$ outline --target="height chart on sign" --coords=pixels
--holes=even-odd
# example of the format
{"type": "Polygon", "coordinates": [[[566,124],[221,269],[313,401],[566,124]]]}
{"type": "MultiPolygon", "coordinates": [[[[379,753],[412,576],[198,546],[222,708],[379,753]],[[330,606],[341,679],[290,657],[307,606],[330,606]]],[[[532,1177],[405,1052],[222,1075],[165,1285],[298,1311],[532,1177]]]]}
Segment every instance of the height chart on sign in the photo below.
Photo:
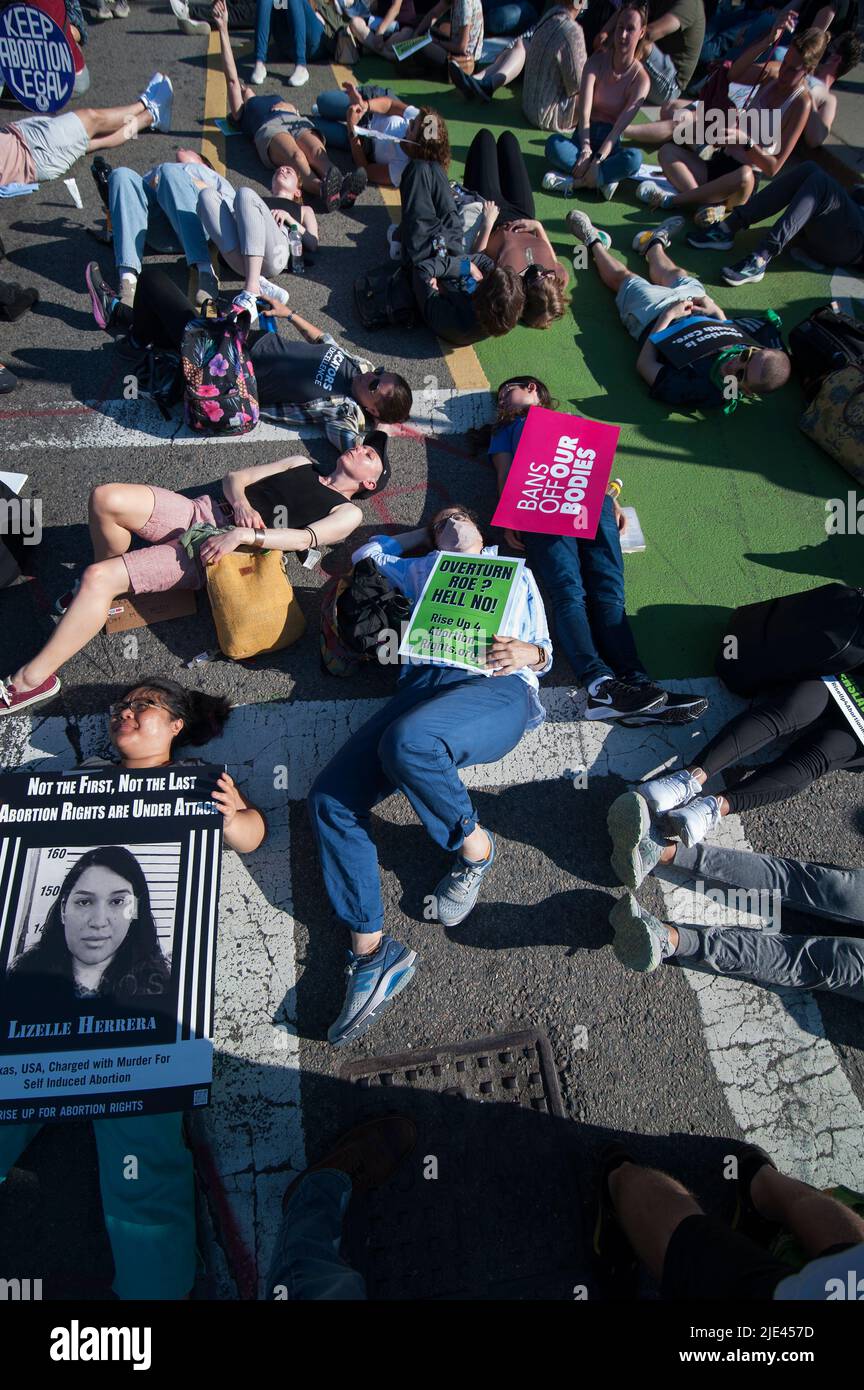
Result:
{"type": "Polygon", "coordinates": [[[220,769],[182,765],[130,771],[105,767],[58,774],[11,774],[0,777],[0,1123],[38,1122],[171,1111],[208,1104],[212,1071],[216,926],[221,858],[221,816],[211,799],[220,769]]]}
{"type": "Polygon", "coordinates": [[[72,94],[75,80],[75,63],[70,45],[62,29],[49,15],[31,5],[13,4],[0,10],[0,75],[21,105],[32,111],[44,114],[55,113],[65,106],[72,94]]]}
{"type": "Polygon", "coordinates": [[[492,523],[502,528],[559,535],[575,535],[581,539],[593,539],[596,535],[620,431],[619,427],[532,405],[529,411],[492,523]]]}

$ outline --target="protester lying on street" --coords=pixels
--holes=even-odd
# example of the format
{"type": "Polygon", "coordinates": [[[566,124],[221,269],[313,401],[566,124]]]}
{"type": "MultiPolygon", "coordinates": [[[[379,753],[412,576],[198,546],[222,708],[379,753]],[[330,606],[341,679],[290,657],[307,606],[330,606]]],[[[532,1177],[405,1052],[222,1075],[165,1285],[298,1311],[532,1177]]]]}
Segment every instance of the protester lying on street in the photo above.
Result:
{"type": "Polygon", "coordinates": [[[265,1286],[267,1299],[282,1301],[361,1301],[367,1298],[365,1279],[340,1256],[344,1216],[354,1194],[364,1195],[384,1185],[412,1152],[417,1142],[416,1126],[407,1116],[389,1115],[358,1124],[338,1139],[331,1150],[291,1182],[283,1197],[281,1222],[265,1286]]]}
{"type": "Polygon", "coordinates": [[[253,323],[257,315],[257,300],[263,294],[273,303],[288,304],[288,292],[268,278],[282,274],[289,266],[303,273],[303,252],[314,253],[318,247],[318,223],[311,208],[301,208],[297,220],[284,208],[270,208],[261,196],[248,186],[235,191],[229,185],[223,187],[205,186],[199,192],[197,212],[204,234],[217,248],[222,258],[244,281],[243,290],[233,297],[235,305],[249,310],[253,323]]]}
{"type": "Polygon", "coordinates": [[[613,841],[612,865],[624,885],[634,891],[657,866],[673,864],[695,880],[697,888],[715,901],[715,888],[727,896],[733,905],[744,903],[746,912],[777,917],[777,923],[761,930],[749,925],[665,925],[641,907],[630,893],[616,903],[609,918],[615,928],[614,951],[623,964],[637,971],[649,971],[672,961],[726,976],[743,978],[769,987],[826,990],[864,1002],[864,936],[841,935],[844,928],[859,932],[864,928],[864,870],[838,868],[701,844],[691,847],[666,841],[659,829],[653,825],[648,805],[637,793],[618,799],[609,812],[609,826],[613,841]],[[809,917],[809,933],[785,933],[778,922],[786,909],[809,917]]]}
{"type": "MultiPolygon", "coordinates": [[[[399,181],[402,213],[399,233],[402,262],[412,279],[416,301],[424,322],[435,334],[454,345],[465,345],[510,332],[520,320],[526,304],[526,288],[522,276],[509,267],[495,266],[488,257],[482,257],[465,254],[465,231],[462,214],[446,173],[449,151],[444,122],[438,116],[437,123],[425,126],[428,138],[416,148],[399,181]]],[[[424,114],[438,115],[423,107],[414,125],[424,120],[424,114]]]]}
{"type": "MultiPolygon", "coordinates": [[[[103,1212],[114,1259],[114,1291],[120,1299],[184,1299],[194,1286],[196,1266],[196,1224],[192,1159],[184,1140],[181,1113],[94,1119],[103,1212]],[[137,1181],[126,1181],[125,1155],[138,1155],[137,1181]]],[[[121,987],[128,978],[131,952],[140,936],[150,937],[151,973],[164,974],[165,965],[154,958],[159,946],[152,925],[145,880],[125,881],[114,866],[96,861],[107,853],[97,849],[79,858],[50,911],[40,944],[21,958],[22,981],[40,966],[36,953],[65,956],[70,985],[98,1002],[106,989],[121,987]],[[122,905],[126,935],[111,954],[101,957],[98,983],[94,985],[94,965],[90,963],[81,979],[63,946],[69,935],[70,900],[85,887],[91,890],[78,907],[79,913],[95,900],[102,915],[111,911],[110,905],[99,906],[97,890],[106,886],[119,889],[124,900],[133,888],[136,916],[131,925],[122,905]]],[[[109,736],[120,767],[153,768],[183,761],[186,747],[203,745],[220,733],[231,713],[228,701],[158,677],[137,684],[110,708],[109,736]]],[[[225,771],[212,798],[222,814],[225,845],[242,854],[256,850],[267,835],[263,815],[242,795],[231,776],[225,771]]],[[[19,1156],[42,1127],[38,1124],[0,1126],[0,1181],[4,1181],[19,1156]]],[[[111,848],[107,856],[124,856],[135,863],[126,850],[111,848]]],[[[81,764],[82,769],[107,763],[95,757],[81,764]]]]}
{"type": "Polygon", "coordinates": [[[513,131],[504,131],[496,141],[491,131],[485,128],[478,130],[465,157],[464,186],[477,193],[497,214],[490,227],[488,220],[475,246],[475,254],[483,253],[495,267],[514,271],[522,280],[525,298],[519,322],[530,328],[546,329],[565,312],[569,299],[566,289],[568,274],[566,267],[558,261],[545,229],[535,215],[534,198],[525,161],[513,131]]]}
{"type": "Polygon", "coordinates": [[[722,277],[729,284],[756,283],[762,279],[771,261],[790,246],[790,256],[814,270],[838,267],[857,267],[864,264],[864,190],[860,186],[849,192],[814,162],[809,161],[787,168],[745,204],[732,210],[725,219],[703,230],[695,231],[686,237],[690,246],[731,250],[737,233],[778,214],[782,214],[770,229],[762,232],[757,247],[739,262],[722,268],[722,277]]]}
{"type": "Polygon", "coordinates": [[[569,196],[582,189],[597,189],[607,200],[615,196],[620,180],[634,177],[643,162],[642,150],[634,147],[621,148],[621,136],[634,119],[647,97],[650,83],[647,71],[639,60],[645,37],[645,13],[640,7],[626,4],[619,10],[606,47],[592,54],[583,71],[579,103],[578,126],[573,138],[563,134],[551,135],[545,146],[546,159],[561,173],[550,172],[543,177],[543,188],[569,196]]]}
{"type": "Polygon", "coordinates": [[[851,1280],[856,1288],[864,1270],[864,1219],[839,1199],[778,1171],[770,1157],[758,1146],[728,1139],[728,1152],[737,1159],[737,1194],[740,1225],[793,1235],[806,1262],[798,1272],[746,1233],[703,1211],[693,1195],[676,1179],[660,1171],[641,1166],[621,1145],[609,1145],[601,1157],[598,1175],[599,1207],[595,1229],[595,1249],[603,1266],[631,1279],[631,1297],[636,1297],[637,1265],[643,1264],[660,1287],[661,1299],[675,1301],[822,1301],[845,1296],[851,1280]]]}
{"type": "Polygon", "coordinates": [[[389,478],[386,434],[377,430],[339,456],[334,471],[323,479],[305,456],[297,456],[230,472],[222,481],[223,498],[205,494],[193,500],[155,485],[109,483],[97,486],[90,495],[89,516],[94,559],[71,590],[57,601],[56,611],[63,615],[44,648],[0,686],[0,717],[54,698],[61,686],[56,672],[103,628],[115,596],[125,593],[143,594],[179,589],[201,589],[206,583],[204,567],[243,547],[303,553],[320,545],[337,545],[355,530],[364,517],[356,500],[383,487],[389,478]],[[148,542],[146,548],[130,549],[134,535],[148,542]]]}
{"type": "Polygon", "coordinates": [[[252,141],[260,160],[268,169],[275,170],[272,187],[274,197],[298,200],[301,194],[320,197],[327,212],[352,205],[366,186],[365,175],[357,169],[344,176],[328,157],[324,142],[310,118],[299,114],[295,106],[275,95],[257,95],[252,87],[240,82],[230,41],[224,0],[216,0],[213,12],[219,35],[223,70],[226,82],[230,122],[252,141]]]}
{"type": "Polygon", "coordinates": [[[704,748],[702,755],[685,769],[642,783],[617,801],[609,819],[626,822],[631,839],[637,826],[647,825],[648,813],[665,836],[679,840],[688,849],[701,843],[727,814],[759,808],[794,797],[832,770],[864,768],[864,750],[824,681],[810,678],[775,690],[727,723],[704,748]],[[740,765],[743,760],[779,744],[797,735],[772,761],[761,763],[730,788],[721,794],[704,794],[704,785],[718,773],[740,765]]]}
{"type": "Polygon", "coordinates": [[[672,233],[680,229],[683,218],[672,218],[658,228],[637,233],[632,246],[646,258],[650,281],[629,271],[609,252],[610,237],[594,227],[585,213],[573,210],[566,219],[570,230],[588,249],[603,284],[615,294],[617,310],[626,329],[641,346],[635,368],[649,386],[651,396],[672,406],[720,407],[731,414],[742,397],[749,400],[780,388],[788,381],[792,367],[784,349],[775,317],[728,320],[701,283],[674,264],[668,254],[672,233]]]}
{"type": "Polygon", "coordinates": [[[61,178],[87,153],[120,146],[147,130],[170,131],[173,96],[173,89],[169,78],[156,72],[138,99],[126,106],[102,109],[85,108],[55,116],[29,116],[0,128],[0,186],[45,182],[61,178]]]}
{"type": "Polygon", "coordinates": [[[540,129],[570,133],[577,123],[580,84],[587,55],[584,35],[578,19],[584,8],[584,0],[568,0],[547,10],[534,26],[515,40],[481,73],[466,73],[458,63],[450,63],[449,70],[451,81],[470,101],[476,97],[488,103],[498,88],[510,84],[522,75],[522,110],[530,124],[540,129]]]}
{"type": "MultiPolygon", "coordinates": [[[[745,113],[734,110],[722,130],[707,128],[697,135],[701,151],[676,138],[660,147],[659,162],[674,191],[666,192],[653,179],[641,182],[636,194],[641,201],[659,209],[699,206],[698,224],[707,225],[724,216],[727,209],[748,201],[763,174],[771,177],[780,171],[804,132],[813,107],[806,79],[817,68],[827,40],[822,30],[796,32],[775,76],[768,76],[758,60],[761,40],[754,44],[730,70],[730,82],[749,84],[754,88],[745,113]],[[760,137],[757,141],[750,129],[754,112],[759,114],[760,137]],[[710,135],[710,143],[702,146],[703,136],[710,135]]],[[[778,37],[784,32],[787,15],[773,32],[778,37]]]]}
{"type": "MultiPolygon", "coordinates": [[[[424,142],[422,122],[416,123],[421,109],[403,102],[389,88],[371,85],[358,88],[351,82],[345,82],[342,91],[325,91],[319,95],[312,110],[315,123],[330,148],[349,150],[358,169],[362,169],[372,184],[398,188],[409,158],[418,157],[419,144],[424,142]],[[355,133],[358,126],[364,131],[372,131],[383,138],[355,133]],[[409,143],[409,137],[418,141],[417,148],[409,143]]],[[[434,115],[445,140],[447,127],[436,111],[434,115]]],[[[450,141],[446,141],[448,160],[450,141]]]]}
{"type": "MultiPolygon", "coordinates": [[[[296,224],[286,212],[272,214],[252,189],[241,189],[237,196],[234,189],[198,152],[180,148],[175,162],[158,165],[143,175],[123,166],[112,170],[108,182],[108,201],[121,303],[131,307],[146,248],[161,253],[182,251],[188,265],[197,271],[196,305],[218,295],[218,282],[212,270],[208,241],[209,236],[238,273],[243,273],[242,259],[225,253],[237,245],[236,228],[233,242],[230,234],[235,196],[241,197],[243,208],[251,207],[244,226],[255,220],[258,203],[272,223],[270,235],[265,237],[264,227],[257,228],[267,243],[266,261],[273,267],[280,258],[274,254],[279,240],[278,223],[286,228],[296,224]],[[204,188],[212,195],[205,206],[212,215],[208,226],[202,221],[203,211],[197,199],[204,188]]],[[[317,225],[312,209],[302,208],[299,214],[309,250],[317,248],[317,225]]],[[[287,255],[279,266],[267,273],[279,274],[287,262],[287,255]]],[[[264,283],[267,293],[279,293],[277,287],[264,283]]]]}
{"type": "Polygon", "coordinates": [[[310,0],[281,0],[277,9],[275,0],[256,0],[255,43],[255,64],[251,77],[253,85],[261,85],[267,78],[266,64],[270,43],[272,23],[280,55],[288,60],[289,70],[286,74],[288,84],[293,87],[304,86],[309,80],[308,62],[327,62],[332,55],[324,23],[310,0]]]}
{"type": "MultiPolygon", "coordinates": [[[[647,43],[641,56],[650,79],[649,99],[653,103],[663,103],[680,97],[690,82],[699,59],[705,31],[705,15],[703,0],[674,0],[671,5],[664,0],[651,0],[644,13],[647,43]]],[[[594,40],[594,49],[606,47],[615,24],[618,6],[614,6],[594,40]]]]}
{"type": "MultiPolygon", "coordinates": [[[[353,735],[317,778],[309,795],[309,809],[322,867],[325,886],[338,921],[352,933],[344,1008],[327,1033],[330,1041],[341,1046],[361,1037],[413,976],[417,955],[384,932],[384,913],[377,853],[369,833],[370,809],[397,789],[404,793],[433,842],[456,855],[453,866],[435,888],[433,898],[437,920],[452,928],[469,916],[496,855],[493,835],[482,827],[457,769],[500,760],[545,718],[538,694],[538,676],[551,668],[552,652],[542,601],[531,571],[520,570],[509,635],[496,635],[486,659],[491,676],[434,661],[401,665],[398,693],[353,735]]],[[[497,547],[486,547],[475,518],[467,509],[457,505],[438,512],[431,525],[396,536],[378,536],[354,553],[354,563],[368,557],[416,607],[439,550],[471,556],[497,556],[497,547]],[[413,560],[402,555],[431,542],[432,553],[413,560]]]]}
{"type": "MultiPolygon", "coordinates": [[[[411,388],[402,376],[375,368],[271,297],[265,316],[284,319],[302,335],[306,342],[288,341],[279,332],[252,331],[246,341],[255,371],[261,417],[284,422],[322,422],[329,440],[341,451],[353,447],[367,429],[367,415],[373,422],[400,423],[408,418],[413,403],[411,388]]],[[[120,304],[116,292],[104,282],[95,261],[87,267],[86,275],[95,321],[109,332],[127,332],[117,345],[129,362],[139,361],[149,348],[179,352],[186,326],[196,315],[195,306],[160,267],[148,267],[142,272],[132,309],[120,304]]],[[[248,309],[248,303],[241,294],[235,302],[240,309],[248,309]]]]}
{"type": "MultiPolygon", "coordinates": [[[[687,723],[703,714],[709,705],[705,698],[668,692],[650,679],[640,659],[626,614],[624,568],[619,536],[627,521],[613,496],[606,495],[595,539],[526,532],[505,531],[507,546],[523,553],[546,597],[558,640],[580,684],[588,691],[585,718],[643,723],[687,723]]],[[[536,377],[517,376],[504,381],[497,391],[497,413],[487,451],[502,492],[531,407],[556,408],[547,387],[536,377]]]]}

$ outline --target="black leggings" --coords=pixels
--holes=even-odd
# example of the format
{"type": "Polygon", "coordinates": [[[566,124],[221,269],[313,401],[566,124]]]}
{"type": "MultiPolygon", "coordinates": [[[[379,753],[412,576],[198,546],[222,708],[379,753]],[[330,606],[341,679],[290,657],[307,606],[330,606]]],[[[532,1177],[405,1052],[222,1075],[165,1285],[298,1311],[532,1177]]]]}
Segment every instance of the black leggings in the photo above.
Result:
{"type": "Polygon", "coordinates": [[[464,185],[466,189],[476,192],[484,199],[494,201],[500,209],[499,223],[535,217],[534,198],[526,165],[515,135],[507,130],[499,137],[497,144],[490,129],[484,128],[477,132],[468,151],[464,171],[464,185]]]}
{"type": "Polygon", "coordinates": [[[130,331],[136,342],[143,347],[153,347],[179,351],[186,325],[197,313],[195,306],[164,270],[156,266],[146,266],[138,278],[132,310],[119,303],[115,309],[114,324],[118,327],[130,331]]]}
{"type": "Polygon", "coordinates": [[[851,765],[862,759],[864,751],[822,680],[808,680],[786,688],[730,721],[708,744],[698,764],[710,777],[791,734],[803,733],[775,762],[757,768],[741,788],[724,792],[731,810],[737,812],[762,806],[794,796],[828,772],[851,765]]]}

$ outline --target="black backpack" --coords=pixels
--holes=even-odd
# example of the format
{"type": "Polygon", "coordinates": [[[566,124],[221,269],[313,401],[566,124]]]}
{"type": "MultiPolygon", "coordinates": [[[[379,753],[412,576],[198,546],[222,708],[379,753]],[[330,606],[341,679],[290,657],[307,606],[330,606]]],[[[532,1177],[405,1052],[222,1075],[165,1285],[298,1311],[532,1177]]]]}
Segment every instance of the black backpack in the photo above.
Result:
{"type": "Polygon", "coordinates": [[[339,596],[336,607],[339,633],[344,644],[352,653],[365,658],[375,657],[381,633],[388,629],[401,634],[401,626],[410,616],[412,608],[410,601],[402,592],[394,588],[371,559],[363,559],[355,565],[349,586],[339,596]]]}
{"type": "Polygon", "coordinates": [[[849,365],[864,365],[864,323],[828,305],[817,309],[790,332],[789,340],[793,366],[808,400],[814,397],[826,376],[849,365]]]}
{"type": "Polygon", "coordinates": [[[833,582],[813,589],[736,608],[728,625],[714,667],[724,684],[736,694],[749,697],[776,685],[852,671],[864,662],[864,589],[833,582]]]}
{"type": "Polygon", "coordinates": [[[370,332],[389,327],[404,328],[414,326],[418,317],[416,303],[409,277],[402,267],[388,266],[365,273],[355,281],[354,290],[356,309],[362,326],[370,332]]]}

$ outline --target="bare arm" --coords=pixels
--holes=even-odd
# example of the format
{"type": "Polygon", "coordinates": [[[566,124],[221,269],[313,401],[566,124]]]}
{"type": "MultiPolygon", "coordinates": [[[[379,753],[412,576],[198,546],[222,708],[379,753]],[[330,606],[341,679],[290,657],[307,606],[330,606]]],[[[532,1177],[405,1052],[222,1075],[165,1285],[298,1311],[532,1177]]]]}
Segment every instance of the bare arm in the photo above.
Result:
{"type": "Polygon", "coordinates": [[[600,148],[594,156],[595,162],[600,162],[607,157],[628,126],[635,118],[648,96],[650,87],[650,80],[647,73],[643,72],[634,84],[633,96],[631,101],[618,117],[612,129],[603,142],[600,148]]]}
{"type": "Polygon", "coordinates": [[[653,343],[647,338],[638,356],[636,366],[637,371],[642,378],[649,386],[653,385],[662,368],[662,364],[653,343]]]}
{"type": "Polygon", "coordinates": [[[757,145],[752,146],[747,152],[745,160],[755,168],[772,176],[782,168],[798,141],[807,123],[812,107],[809,94],[805,92],[800,95],[783,116],[781,127],[780,148],[778,152],[773,154],[767,152],[757,145]]]}
{"type": "Polygon", "coordinates": [[[231,46],[228,26],[227,7],[224,0],[216,0],[212,14],[219,35],[221,58],[226,83],[228,106],[231,116],[237,119],[244,104],[241,84],[238,76],[234,54],[231,46]]]}
{"type": "Polygon", "coordinates": [[[578,120],[578,134],[582,153],[590,152],[589,132],[596,79],[596,71],[590,59],[584,70],[580,98],[578,120]]]}
{"type": "MultiPolygon", "coordinates": [[[[326,516],[313,524],[315,538],[323,545],[335,545],[346,539],[363,520],[362,508],[351,502],[345,502],[338,505],[326,516]]],[[[252,528],[243,528],[238,543],[249,545],[259,539],[262,543],[262,548],[293,552],[309,550],[311,543],[309,528],[265,528],[263,536],[252,528]]]]}

